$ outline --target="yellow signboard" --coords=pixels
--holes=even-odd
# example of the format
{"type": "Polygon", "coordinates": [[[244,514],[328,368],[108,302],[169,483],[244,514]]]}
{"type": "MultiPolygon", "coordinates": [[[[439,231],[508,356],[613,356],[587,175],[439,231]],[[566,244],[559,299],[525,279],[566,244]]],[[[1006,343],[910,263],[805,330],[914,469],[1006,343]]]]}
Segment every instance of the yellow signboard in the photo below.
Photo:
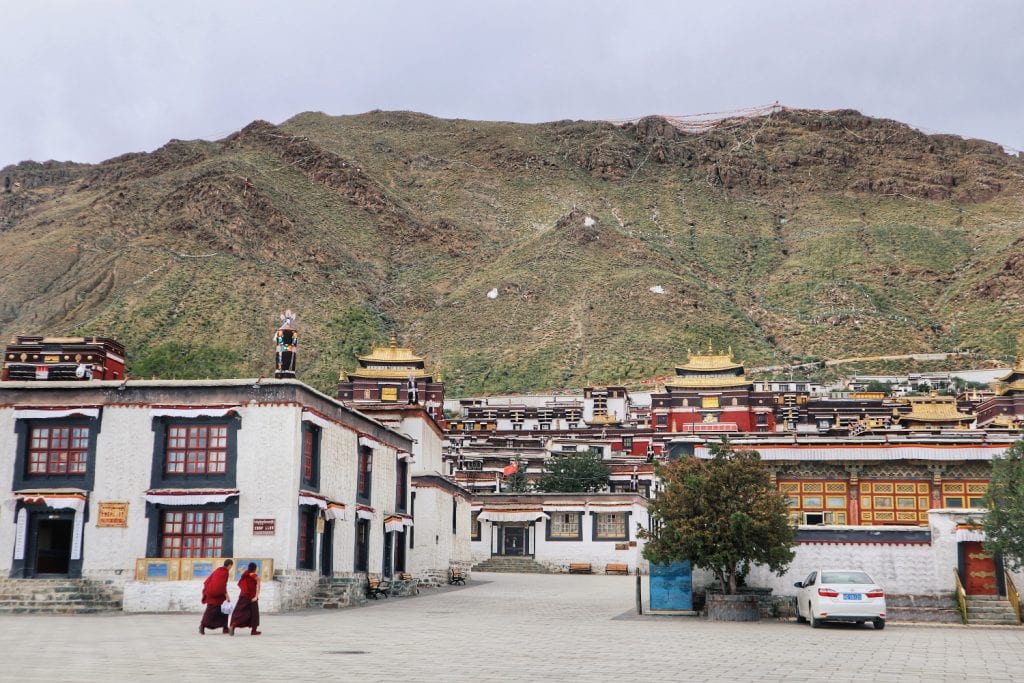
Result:
{"type": "Polygon", "coordinates": [[[97,527],[127,527],[128,510],[129,502],[100,502],[99,507],[98,518],[96,524],[97,527]]]}

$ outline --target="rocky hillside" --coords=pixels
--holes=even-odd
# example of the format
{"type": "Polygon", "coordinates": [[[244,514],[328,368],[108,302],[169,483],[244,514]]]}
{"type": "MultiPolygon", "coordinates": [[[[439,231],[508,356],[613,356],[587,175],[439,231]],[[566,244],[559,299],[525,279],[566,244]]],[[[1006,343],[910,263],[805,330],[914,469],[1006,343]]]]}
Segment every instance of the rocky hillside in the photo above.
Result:
{"type": "Polygon", "coordinates": [[[218,142],[174,140],[153,153],[121,156],[96,165],[28,162],[1,169],[0,188],[0,334],[113,334],[128,346],[134,376],[259,375],[271,371],[271,337],[279,312],[288,306],[300,314],[300,377],[327,390],[353,356],[394,329],[442,370],[453,393],[554,389],[659,376],[710,338],[755,365],[810,358],[974,348],[999,358],[1012,354],[1024,307],[1024,161],[987,142],[921,133],[897,122],[870,118],[853,111],[784,110],[688,132],[654,116],[630,124],[572,121],[533,125],[440,119],[402,111],[338,117],[306,112],[278,126],[259,121],[218,142]]]}

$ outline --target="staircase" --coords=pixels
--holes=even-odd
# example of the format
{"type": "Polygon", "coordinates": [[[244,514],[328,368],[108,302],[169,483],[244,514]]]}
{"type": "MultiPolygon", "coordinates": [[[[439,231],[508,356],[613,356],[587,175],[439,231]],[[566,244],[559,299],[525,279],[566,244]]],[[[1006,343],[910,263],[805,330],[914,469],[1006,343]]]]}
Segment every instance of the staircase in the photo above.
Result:
{"type": "Polygon", "coordinates": [[[968,595],[966,599],[969,625],[1020,625],[1012,606],[1005,597],[993,596],[968,595]]]}
{"type": "Polygon", "coordinates": [[[309,600],[308,607],[316,609],[337,609],[362,603],[366,601],[365,591],[366,583],[365,579],[323,577],[319,581],[315,591],[309,600]]]}
{"type": "Polygon", "coordinates": [[[108,582],[85,579],[9,579],[0,579],[0,613],[9,614],[15,613],[36,614],[79,614],[103,612],[118,612],[122,610],[123,592],[108,582]]]}
{"type": "Polygon", "coordinates": [[[888,594],[886,598],[887,620],[895,621],[961,624],[962,620],[956,601],[951,599],[947,596],[921,595],[906,595],[888,594]]]}
{"type": "Polygon", "coordinates": [[[488,572],[515,573],[551,573],[548,568],[527,557],[492,556],[492,557],[474,566],[471,571],[488,572]]]}

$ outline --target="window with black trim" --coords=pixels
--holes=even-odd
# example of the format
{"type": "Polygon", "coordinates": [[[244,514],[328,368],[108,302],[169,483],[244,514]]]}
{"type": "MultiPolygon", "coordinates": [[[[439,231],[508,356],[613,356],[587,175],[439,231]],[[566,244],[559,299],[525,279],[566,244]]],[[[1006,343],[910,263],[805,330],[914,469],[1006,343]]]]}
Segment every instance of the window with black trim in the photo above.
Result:
{"type": "Polygon", "coordinates": [[[153,421],[154,439],[154,450],[151,483],[152,487],[191,488],[234,486],[236,481],[237,435],[241,419],[236,415],[229,417],[214,417],[184,418],[172,416],[155,417],[153,421]]]}
{"type": "Polygon", "coordinates": [[[564,540],[582,540],[582,523],[581,525],[582,512],[571,512],[551,512],[547,525],[547,540],[555,541],[564,540]]]}
{"type": "Polygon", "coordinates": [[[299,506],[299,530],[297,556],[297,568],[307,570],[315,569],[315,553],[316,531],[317,508],[313,506],[304,506],[299,506]]]}
{"type": "Polygon", "coordinates": [[[320,463],[320,452],[321,430],[315,425],[308,423],[303,423],[302,440],[301,478],[303,488],[317,492],[319,485],[320,463]]]}
{"type": "Polygon", "coordinates": [[[452,498],[452,533],[455,534],[457,533],[457,527],[458,505],[458,500],[454,495],[452,498]]]}
{"type": "Polygon", "coordinates": [[[594,514],[594,529],[593,536],[594,540],[611,541],[613,540],[618,541],[629,540],[628,529],[629,512],[603,512],[594,514]]]}
{"type": "Polygon", "coordinates": [[[13,490],[38,487],[66,487],[91,490],[94,479],[96,444],[96,436],[99,429],[99,420],[95,418],[73,418],[69,419],[45,419],[17,420],[15,426],[17,438],[13,484],[13,490]]]}
{"type": "Polygon", "coordinates": [[[369,505],[372,489],[373,449],[367,446],[360,446],[358,457],[357,488],[356,498],[359,501],[369,505]]]}
{"type": "Polygon", "coordinates": [[[160,556],[168,558],[221,557],[224,547],[224,510],[199,510],[165,509],[160,512],[160,556]]]}

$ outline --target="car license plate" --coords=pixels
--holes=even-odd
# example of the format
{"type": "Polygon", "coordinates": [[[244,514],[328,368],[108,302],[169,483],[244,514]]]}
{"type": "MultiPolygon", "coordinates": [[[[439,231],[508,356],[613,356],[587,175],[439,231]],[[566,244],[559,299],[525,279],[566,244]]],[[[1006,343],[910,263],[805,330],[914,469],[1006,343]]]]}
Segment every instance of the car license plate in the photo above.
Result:
{"type": "Polygon", "coordinates": [[[844,600],[862,600],[862,594],[856,593],[846,593],[842,595],[844,600]]]}

